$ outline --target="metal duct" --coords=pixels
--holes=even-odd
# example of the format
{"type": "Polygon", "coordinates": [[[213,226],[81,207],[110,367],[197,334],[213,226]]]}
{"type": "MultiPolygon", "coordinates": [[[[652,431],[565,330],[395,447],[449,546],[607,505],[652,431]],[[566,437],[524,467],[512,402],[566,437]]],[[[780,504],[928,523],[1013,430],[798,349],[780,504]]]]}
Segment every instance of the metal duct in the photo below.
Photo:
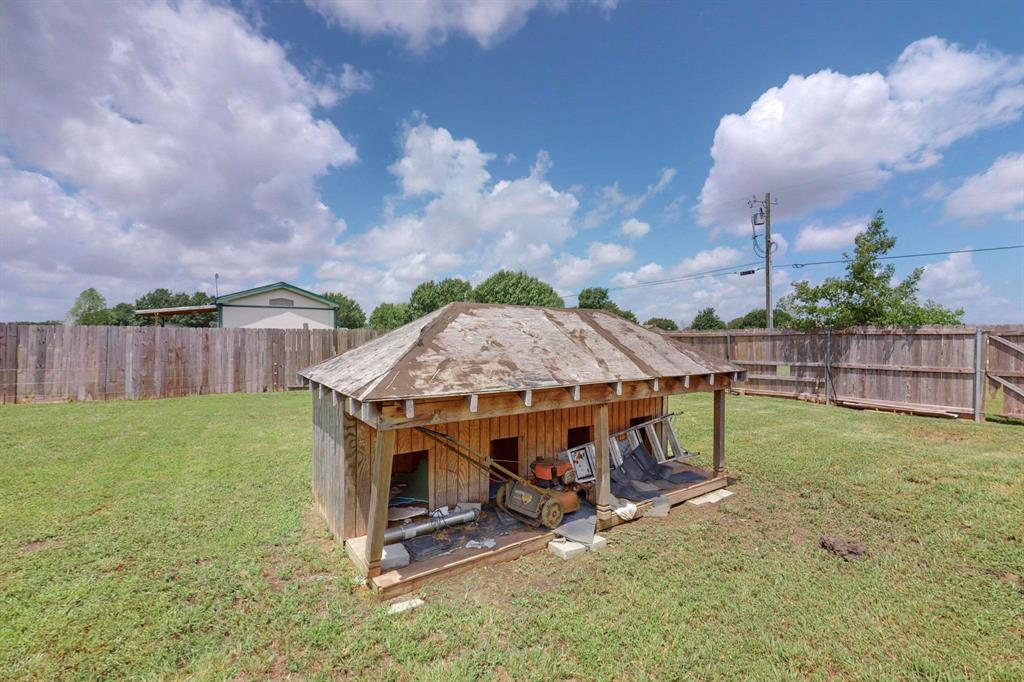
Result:
{"type": "Polygon", "coordinates": [[[480,511],[476,509],[470,509],[443,516],[433,517],[427,520],[419,522],[387,529],[384,534],[384,545],[411,539],[424,534],[451,527],[475,521],[479,518],[480,511]]]}

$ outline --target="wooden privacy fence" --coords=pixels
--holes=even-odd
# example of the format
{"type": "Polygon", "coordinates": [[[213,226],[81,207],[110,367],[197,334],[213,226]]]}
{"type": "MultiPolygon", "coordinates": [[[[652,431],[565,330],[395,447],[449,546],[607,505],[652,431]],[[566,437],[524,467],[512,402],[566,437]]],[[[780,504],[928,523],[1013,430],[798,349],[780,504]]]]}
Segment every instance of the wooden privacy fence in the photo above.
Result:
{"type": "Polygon", "coordinates": [[[174,327],[51,326],[0,324],[0,404],[78,400],[143,399],[217,393],[282,391],[301,385],[297,371],[379,336],[379,332],[364,329],[344,330],[211,329],[174,327]]]}
{"type": "Polygon", "coordinates": [[[890,409],[915,413],[973,417],[977,421],[983,420],[986,376],[990,389],[1004,388],[1004,415],[1024,419],[1024,327],[993,327],[931,326],[914,328],[861,328],[838,331],[736,330],[705,332],[672,332],[667,334],[681,343],[743,366],[748,370],[747,381],[735,385],[739,391],[753,394],[795,398],[853,407],[890,409]]]}

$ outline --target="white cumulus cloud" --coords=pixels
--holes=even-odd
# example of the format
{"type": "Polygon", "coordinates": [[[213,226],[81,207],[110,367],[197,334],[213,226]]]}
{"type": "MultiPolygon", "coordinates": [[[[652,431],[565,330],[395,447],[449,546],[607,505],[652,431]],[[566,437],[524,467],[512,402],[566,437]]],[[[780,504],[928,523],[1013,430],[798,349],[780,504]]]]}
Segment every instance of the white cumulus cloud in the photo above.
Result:
{"type": "Polygon", "coordinates": [[[874,72],[850,76],[825,69],[809,76],[791,75],[783,85],[767,90],[742,114],[729,114],[720,120],[711,151],[714,163],[704,183],[696,208],[700,224],[741,234],[749,230],[749,212],[744,199],[771,190],[780,202],[779,213],[792,218],[819,207],[839,204],[857,192],[876,187],[894,173],[928,167],[938,162],[947,146],[978,131],[1018,120],[1024,107],[1024,58],[983,49],[967,50],[936,36],[911,43],[885,73],[874,72]]]}
{"type": "MultiPolygon", "coordinates": [[[[306,4],[326,18],[332,24],[367,35],[391,35],[403,40],[411,50],[422,51],[432,46],[443,44],[452,35],[463,35],[475,41],[483,48],[489,48],[520,29],[526,22],[530,13],[540,5],[555,13],[570,9],[570,3],[559,0],[551,0],[542,3],[537,0],[326,0],[306,0],[306,4]]],[[[617,4],[617,0],[596,0],[588,4],[594,5],[607,17],[617,4]]]]}
{"type": "Polygon", "coordinates": [[[650,224],[636,219],[637,218],[631,218],[624,221],[620,228],[621,233],[629,237],[636,238],[642,237],[649,232],[651,227],[650,224]]]}
{"type": "MultiPolygon", "coordinates": [[[[402,202],[419,204],[389,211],[385,221],[341,244],[337,256],[322,264],[316,274],[325,287],[343,286],[343,275],[355,275],[380,282],[363,302],[370,307],[385,299],[402,300],[420,280],[446,275],[458,269],[465,273],[489,273],[502,267],[525,268],[540,276],[554,276],[553,252],[575,233],[572,220],[579,203],[571,193],[555,189],[544,176],[552,164],[546,152],[540,150],[528,176],[494,181],[487,167],[496,155],[481,151],[475,140],[455,137],[447,130],[422,121],[404,130],[400,158],[390,167],[402,189],[402,202]]],[[[611,262],[621,262],[622,255],[611,248],[597,247],[593,257],[611,262]]]]}
{"type": "Polygon", "coordinates": [[[812,223],[801,228],[798,234],[795,249],[799,251],[820,251],[835,250],[853,243],[856,236],[865,230],[870,217],[864,217],[847,218],[834,225],[824,225],[820,223],[812,223]]]}
{"type": "MultiPolygon", "coordinates": [[[[131,297],[153,286],[191,288],[208,286],[214,272],[220,272],[227,286],[245,286],[275,275],[297,275],[302,258],[317,257],[330,250],[345,224],[322,203],[316,181],[330,169],[356,161],[356,151],[331,122],[316,116],[316,111],[369,86],[365,74],[344,66],[334,75],[315,81],[294,68],[282,46],[264,37],[232,9],[189,0],[173,4],[161,2],[85,3],[16,3],[6,6],[0,26],[0,50],[5,74],[0,107],[0,130],[9,154],[3,165],[4,229],[29,232],[4,243],[4,267],[63,273],[47,292],[30,295],[60,298],[65,310],[80,284],[107,278],[119,287],[107,295],[131,297]],[[97,242],[107,248],[102,258],[94,256],[97,242]]],[[[22,282],[4,275],[3,280],[21,288],[22,282]]]]}
{"type": "Polygon", "coordinates": [[[1010,153],[998,158],[991,167],[982,173],[969,177],[946,197],[945,206],[945,215],[951,218],[961,220],[968,224],[979,224],[980,220],[986,217],[998,216],[1013,221],[1024,222],[1024,153],[1010,153]]]}

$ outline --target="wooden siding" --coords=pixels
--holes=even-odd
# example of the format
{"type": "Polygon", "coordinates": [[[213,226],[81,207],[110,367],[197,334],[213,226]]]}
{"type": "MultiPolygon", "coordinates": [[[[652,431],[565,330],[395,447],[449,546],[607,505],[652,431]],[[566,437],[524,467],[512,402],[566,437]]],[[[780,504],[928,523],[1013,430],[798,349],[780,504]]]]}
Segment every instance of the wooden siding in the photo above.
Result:
{"type": "MultiPolygon", "coordinates": [[[[316,385],[311,388],[313,408],[312,482],[314,503],[338,541],[366,535],[372,485],[372,463],[376,434],[373,427],[344,413],[341,402],[334,403],[331,391],[324,390],[322,398],[316,385]]],[[[567,448],[567,433],[570,428],[593,425],[596,405],[449,423],[430,427],[459,439],[478,452],[489,454],[489,441],[500,438],[519,438],[519,470],[523,473],[534,459],[555,454],[567,448]]],[[[396,429],[395,455],[424,450],[428,451],[429,510],[461,502],[487,502],[490,482],[484,473],[414,429],[396,429]]],[[[628,428],[631,419],[661,415],[664,403],[662,397],[613,403],[609,405],[609,428],[612,432],[628,428]]]]}
{"type": "MultiPolygon", "coordinates": [[[[593,426],[595,405],[449,423],[429,427],[458,439],[481,454],[489,455],[491,441],[501,438],[519,438],[519,470],[525,474],[530,463],[540,457],[550,456],[567,449],[568,429],[582,426],[593,426]]],[[[488,477],[481,471],[413,429],[397,429],[395,454],[427,450],[429,459],[430,510],[460,502],[485,502],[488,496],[488,477]]],[[[612,432],[627,428],[631,418],[662,415],[663,401],[660,397],[611,403],[609,407],[609,427],[612,432]]]]}
{"type": "Polygon", "coordinates": [[[207,329],[174,327],[49,326],[0,324],[0,404],[78,400],[143,399],[219,393],[284,391],[303,383],[296,372],[355,347],[381,334],[372,330],[344,330],[207,329]]]}

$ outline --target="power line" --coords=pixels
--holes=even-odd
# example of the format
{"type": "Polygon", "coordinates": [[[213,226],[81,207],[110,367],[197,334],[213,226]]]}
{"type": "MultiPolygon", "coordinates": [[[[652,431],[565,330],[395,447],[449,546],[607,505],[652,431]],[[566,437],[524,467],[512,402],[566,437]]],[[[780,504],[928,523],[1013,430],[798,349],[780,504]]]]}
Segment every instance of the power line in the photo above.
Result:
{"type": "MultiPolygon", "coordinates": [[[[751,274],[765,270],[761,260],[754,262],[719,268],[672,278],[669,278],[607,288],[609,292],[618,291],[683,282],[696,279],[720,277],[731,275],[744,275],[751,274]]],[[[887,260],[948,255],[964,253],[979,253],[1020,249],[1024,249],[1024,244],[1016,244],[994,247],[928,252],[880,256],[877,260],[887,260]]],[[[779,268],[787,267],[797,269],[809,266],[846,263],[851,262],[852,258],[779,264],[772,267],[779,268]]],[[[578,298],[579,294],[566,294],[564,298],[578,298]]]]}

